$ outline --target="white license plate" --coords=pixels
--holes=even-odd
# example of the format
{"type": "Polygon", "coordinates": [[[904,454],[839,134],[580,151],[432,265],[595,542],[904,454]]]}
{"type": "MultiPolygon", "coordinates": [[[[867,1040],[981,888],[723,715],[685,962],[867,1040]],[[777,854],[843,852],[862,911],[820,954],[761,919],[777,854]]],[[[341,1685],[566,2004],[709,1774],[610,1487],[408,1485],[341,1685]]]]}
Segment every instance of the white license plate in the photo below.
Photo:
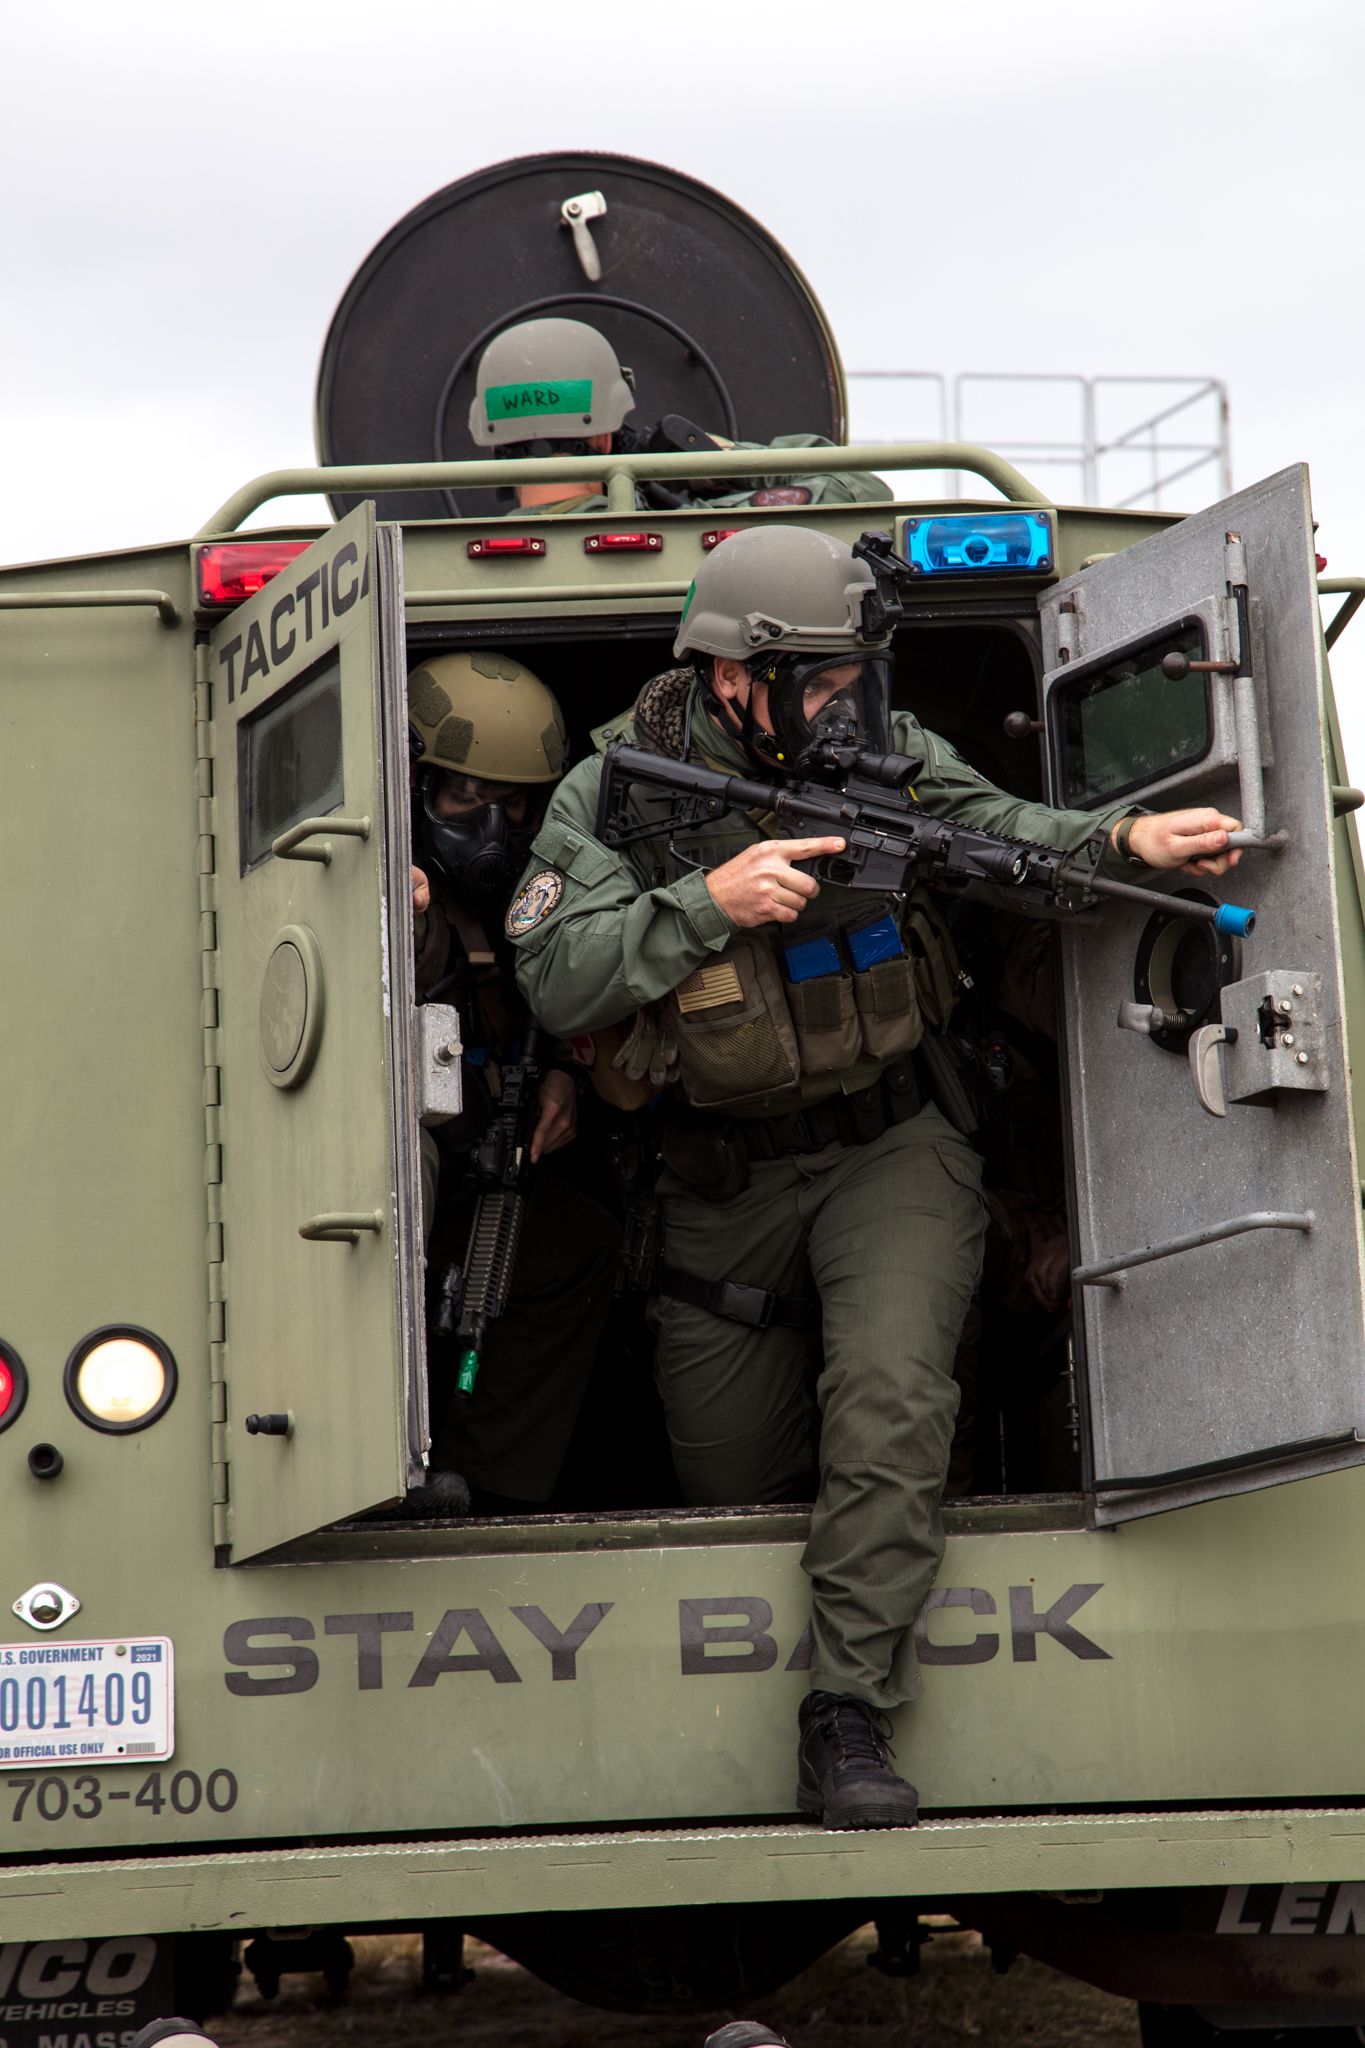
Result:
{"type": "Polygon", "coordinates": [[[173,1644],[168,1637],[127,1637],[98,1640],[0,1644],[0,1762],[114,1763],[167,1760],[174,1750],[173,1644]]]}

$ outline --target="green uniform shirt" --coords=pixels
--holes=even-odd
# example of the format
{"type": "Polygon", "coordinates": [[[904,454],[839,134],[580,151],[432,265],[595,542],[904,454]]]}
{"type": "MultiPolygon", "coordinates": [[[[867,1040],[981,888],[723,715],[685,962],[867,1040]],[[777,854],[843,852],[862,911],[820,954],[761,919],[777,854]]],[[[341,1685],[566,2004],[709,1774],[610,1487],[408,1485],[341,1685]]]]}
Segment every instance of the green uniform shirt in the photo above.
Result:
{"type": "MultiPolygon", "coordinates": [[[[554,793],[523,882],[549,874],[549,887],[537,891],[538,914],[528,928],[512,934],[518,983],[531,1010],[548,1029],[571,1036],[622,1023],[641,1007],[658,1001],[726,947],[738,929],[711,896],[703,872],[672,873],[664,837],[613,852],[594,838],[602,762],[598,754],[577,764],[554,793]]],[[[907,712],[893,718],[893,744],[898,751],[926,762],[914,790],[924,808],[936,816],[1071,851],[1137,808],[1130,803],[1087,812],[1056,810],[1012,796],[987,782],[944,740],[928,732],[907,712]]],[[[805,1078],[787,1093],[744,1105],[741,1115],[778,1115],[842,1089],[847,1094],[867,1086],[886,1061],[862,1059],[842,1073],[805,1078]]],[[[794,924],[769,924],[755,933],[773,950],[881,898],[827,883],[794,924]]],[[[675,835],[679,850],[715,864],[765,835],[749,815],[737,812],[699,833],[675,835]]],[[[713,726],[697,697],[693,709],[694,751],[722,771],[753,776],[754,768],[735,743],[713,726]]],[[[1150,883],[1151,871],[1135,869],[1107,850],[1100,872],[1150,883]]],[[[628,715],[597,735],[632,737],[628,715]]]]}

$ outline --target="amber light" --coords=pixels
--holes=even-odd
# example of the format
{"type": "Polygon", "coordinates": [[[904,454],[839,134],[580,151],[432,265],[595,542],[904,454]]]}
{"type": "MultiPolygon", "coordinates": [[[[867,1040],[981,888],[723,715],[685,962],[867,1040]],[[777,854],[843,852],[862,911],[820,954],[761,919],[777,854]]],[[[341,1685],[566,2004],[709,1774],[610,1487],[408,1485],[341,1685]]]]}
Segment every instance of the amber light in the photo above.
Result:
{"type": "Polygon", "coordinates": [[[651,532],[614,532],[586,536],[584,543],[585,552],[610,551],[657,551],[663,548],[663,535],[651,532]]]}
{"type": "Polygon", "coordinates": [[[704,531],[701,537],[701,546],[704,552],[710,552],[722,542],[744,529],[716,529],[704,531]]]}
{"type": "Polygon", "coordinates": [[[313,543],[306,541],[270,541],[266,542],[239,542],[207,545],[199,549],[197,563],[199,603],[205,606],[234,606],[256,594],[313,543]]]}
{"type": "Polygon", "coordinates": [[[523,556],[543,556],[546,551],[546,542],[542,539],[527,536],[490,536],[468,541],[467,553],[470,558],[523,556]]]}

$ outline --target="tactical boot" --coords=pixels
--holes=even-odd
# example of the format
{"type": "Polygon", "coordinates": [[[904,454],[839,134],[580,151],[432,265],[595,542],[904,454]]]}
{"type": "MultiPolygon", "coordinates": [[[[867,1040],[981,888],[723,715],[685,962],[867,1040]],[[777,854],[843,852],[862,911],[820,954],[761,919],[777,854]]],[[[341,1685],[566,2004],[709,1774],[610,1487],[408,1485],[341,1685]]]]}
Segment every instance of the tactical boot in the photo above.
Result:
{"type": "Polygon", "coordinates": [[[890,1763],[889,1728],[884,1715],[859,1698],[816,1691],[807,1695],[800,1708],[798,1807],[801,1811],[821,1815],[826,1829],[841,1830],[915,1826],[918,1820],[917,1789],[896,1775],[890,1763]]]}
{"type": "Polygon", "coordinates": [[[472,1505],[469,1487],[461,1474],[448,1470],[432,1470],[425,1484],[409,1489],[401,1506],[393,1512],[404,1519],[436,1520],[469,1516],[472,1505]]]}

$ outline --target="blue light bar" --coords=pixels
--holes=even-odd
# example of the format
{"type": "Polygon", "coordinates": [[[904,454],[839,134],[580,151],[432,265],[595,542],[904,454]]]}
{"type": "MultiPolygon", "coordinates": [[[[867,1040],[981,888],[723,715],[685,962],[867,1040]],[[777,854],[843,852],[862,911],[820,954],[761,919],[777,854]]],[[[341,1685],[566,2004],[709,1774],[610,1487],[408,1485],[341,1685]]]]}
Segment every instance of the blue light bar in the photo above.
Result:
{"type": "Polygon", "coordinates": [[[922,575],[1005,574],[1051,571],[1054,557],[1051,514],[1043,513],[1003,512],[904,518],[902,550],[915,572],[922,575]]]}

